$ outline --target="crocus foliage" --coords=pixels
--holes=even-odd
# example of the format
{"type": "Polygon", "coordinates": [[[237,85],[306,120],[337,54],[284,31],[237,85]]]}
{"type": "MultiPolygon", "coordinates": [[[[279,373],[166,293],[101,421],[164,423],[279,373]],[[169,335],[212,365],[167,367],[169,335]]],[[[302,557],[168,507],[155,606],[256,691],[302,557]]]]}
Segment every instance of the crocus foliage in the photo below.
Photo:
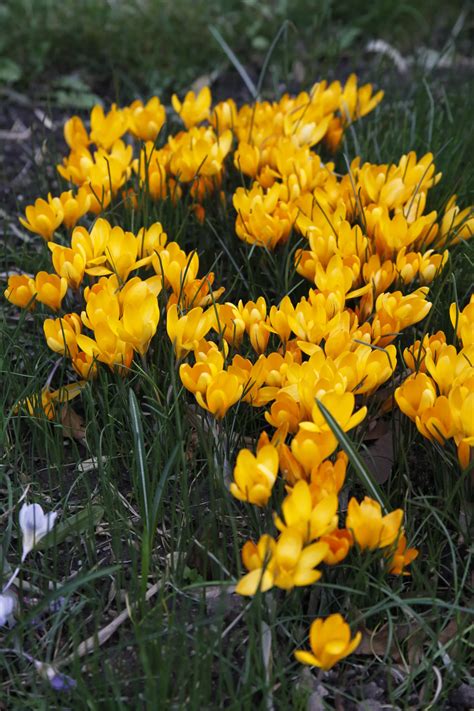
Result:
{"type": "MultiPolygon", "coordinates": [[[[331,160],[323,161],[317,149],[336,152],[347,126],[371,112],[383,97],[351,76],[346,84],[321,82],[301,94],[237,107],[232,99],[214,104],[209,88],[172,99],[175,117],[167,122],[167,111],[157,97],[125,107],[93,108],[88,125],[75,115],[66,122],[63,133],[70,152],[56,168],[70,189],[27,206],[21,225],[42,237],[51,256],[52,271],[10,276],[5,297],[18,307],[52,312],[44,321],[45,341],[54,352],[65,357],[80,379],[92,379],[103,366],[126,376],[135,357],[145,357],[161,327],[172,343],[182,383],[208,418],[222,419],[234,407],[259,408],[264,428],[256,452],[246,448],[237,453],[231,493],[243,506],[274,507],[275,536],[266,532],[258,542],[245,542],[241,556],[247,572],[237,585],[237,592],[246,595],[313,584],[324,574],[322,566],[334,566],[349,556],[354,545],[365,554],[381,549],[388,573],[403,574],[418,552],[407,547],[401,509],[383,515],[377,501],[351,499],[344,523],[337,497],[345,482],[347,461],[318,403],[322,403],[345,433],[364,422],[373,394],[393,376],[397,367],[396,339],[400,332],[421,322],[430,311],[429,286],[444,268],[452,246],[471,237],[474,230],[472,210],[458,206],[454,195],[441,214],[427,208],[429,191],[442,179],[429,152],[421,157],[411,151],[392,164],[373,164],[356,157],[342,175],[331,160]],[[236,303],[224,299],[225,285],[215,283],[215,274],[201,272],[198,251],[186,252],[159,222],[140,224],[149,201],[165,201],[188,210],[190,217],[204,225],[211,204],[232,215],[236,235],[251,251],[268,250],[277,261],[288,242],[295,241],[292,269],[307,283],[306,293],[298,299],[287,295],[276,303],[244,294],[236,303]],[[112,209],[119,206],[132,214],[133,231],[116,222],[112,209]]],[[[404,352],[405,363],[413,372],[396,391],[396,401],[427,439],[455,442],[462,468],[468,465],[474,444],[473,301],[464,310],[450,309],[458,346],[447,344],[445,334],[427,335],[404,352]]],[[[298,652],[298,659],[326,669],[356,648],[358,641],[339,615],[314,622],[311,634],[312,652],[298,652]]]]}

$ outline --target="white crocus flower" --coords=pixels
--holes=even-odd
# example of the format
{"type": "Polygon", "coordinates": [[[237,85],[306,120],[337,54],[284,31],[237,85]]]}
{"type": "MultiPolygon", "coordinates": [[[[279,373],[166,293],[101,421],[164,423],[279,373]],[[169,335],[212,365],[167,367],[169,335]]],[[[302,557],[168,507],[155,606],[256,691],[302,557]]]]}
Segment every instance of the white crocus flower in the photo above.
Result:
{"type": "Polygon", "coordinates": [[[57,515],[56,511],[44,514],[42,507],[38,504],[30,504],[32,505],[23,504],[19,514],[19,523],[22,531],[23,539],[23,546],[22,561],[24,561],[27,555],[44,536],[51,531],[54,526],[57,515]]]}
{"type": "Polygon", "coordinates": [[[0,594],[0,627],[9,624],[11,627],[14,623],[14,612],[16,607],[17,601],[16,594],[8,590],[0,594]]]}

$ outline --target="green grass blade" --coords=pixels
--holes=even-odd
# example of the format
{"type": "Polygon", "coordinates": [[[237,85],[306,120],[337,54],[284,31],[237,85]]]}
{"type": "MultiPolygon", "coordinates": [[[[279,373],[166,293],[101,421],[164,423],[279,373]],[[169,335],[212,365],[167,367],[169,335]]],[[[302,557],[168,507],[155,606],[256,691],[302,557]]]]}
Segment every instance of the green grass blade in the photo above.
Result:
{"type": "Polygon", "coordinates": [[[129,406],[135,449],[135,458],[138,471],[145,516],[146,531],[150,531],[150,521],[149,502],[147,481],[146,460],[143,431],[141,419],[141,415],[136,395],[131,387],[129,390],[129,406]]]}
{"type": "Polygon", "coordinates": [[[388,510],[386,497],[365,466],[355,449],[353,444],[347,435],[341,428],[335,419],[321,401],[317,400],[318,406],[331,430],[348,456],[353,467],[362,483],[366,488],[371,497],[377,501],[381,506],[386,514],[388,510]]]}

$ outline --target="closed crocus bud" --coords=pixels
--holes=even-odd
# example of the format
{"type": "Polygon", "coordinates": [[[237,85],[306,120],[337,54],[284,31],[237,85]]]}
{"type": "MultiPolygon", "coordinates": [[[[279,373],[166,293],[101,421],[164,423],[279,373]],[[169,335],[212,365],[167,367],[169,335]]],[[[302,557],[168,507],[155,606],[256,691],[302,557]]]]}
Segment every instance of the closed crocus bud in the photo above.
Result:
{"type": "Polygon", "coordinates": [[[174,346],[176,355],[178,359],[184,357],[188,352],[197,348],[200,342],[207,334],[213,325],[215,318],[212,307],[205,312],[201,307],[192,308],[187,314],[180,317],[177,304],[172,304],[168,310],[167,315],[167,329],[168,335],[174,346]]]}
{"type": "Polygon", "coordinates": [[[311,651],[297,650],[294,657],[301,663],[327,670],[331,669],[335,664],[355,651],[360,643],[362,635],[359,631],[352,640],[349,626],[340,614],[336,613],[324,619],[318,618],[312,624],[310,630],[310,641],[311,651]]]}
{"type": "Polygon", "coordinates": [[[243,390],[243,386],[235,375],[223,370],[211,378],[204,396],[201,392],[196,392],[196,399],[199,405],[219,419],[225,416],[230,407],[236,403],[242,395],[243,390]]]}
{"type": "Polygon", "coordinates": [[[474,293],[469,302],[461,312],[460,312],[456,303],[451,304],[449,313],[451,322],[456,331],[456,335],[462,342],[463,346],[474,344],[474,293]]]}
{"type": "Polygon", "coordinates": [[[231,483],[230,490],[233,496],[242,501],[246,501],[259,506],[265,506],[269,499],[278,474],[279,458],[277,449],[273,445],[269,444],[260,448],[256,457],[247,449],[241,450],[238,455],[234,472],[234,482],[231,483]]]}
{"type": "Polygon", "coordinates": [[[255,178],[258,172],[260,165],[260,152],[257,146],[254,146],[241,141],[236,150],[234,156],[234,166],[245,175],[255,178]]]}
{"type": "Polygon", "coordinates": [[[52,253],[52,260],[54,268],[58,276],[65,278],[69,287],[75,290],[78,289],[82,282],[85,270],[85,259],[81,252],[49,242],[48,245],[52,253]]]}
{"type": "Polygon", "coordinates": [[[159,310],[157,298],[146,282],[141,281],[134,284],[125,294],[123,300],[123,316],[117,323],[111,323],[111,328],[124,342],[129,343],[139,354],[144,355],[148,349],[151,339],[156,332],[159,320],[159,310]]]}
{"type": "MultiPolygon", "coordinates": [[[[81,330],[81,321],[74,319],[73,321],[62,318],[56,319],[47,319],[44,321],[43,328],[48,347],[53,351],[72,358],[76,356],[78,351],[77,340],[77,336],[81,330]]],[[[77,316],[76,314],[71,316],[77,316]]]]}
{"type": "Polygon", "coordinates": [[[333,453],[337,446],[337,440],[334,436],[331,431],[324,431],[320,432],[316,431],[313,423],[309,422],[302,422],[296,435],[291,442],[291,452],[295,458],[303,468],[308,479],[313,466],[318,466],[323,460],[327,458],[333,453]]]}
{"type": "Polygon", "coordinates": [[[81,118],[77,116],[73,116],[65,122],[64,129],[64,136],[67,143],[71,150],[75,150],[88,146],[90,142],[87,132],[81,118]]]}
{"type": "Polygon", "coordinates": [[[30,231],[40,235],[47,241],[51,240],[55,231],[63,221],[64,212],[63,207],[59,198],[52,198],[49,195],[48,202],[40,198],[37,199],[34,204],[27,207],[25,213],[26,219],[20,218],[21,224],[30,231]]]}
{"type": "Polygon", "coordinates": [[[60,277],[55,274],[49,274],[46,272],[42,271],[37,273],[35,280],[35,288],[37,301],[44,304],[56,312],[60,308],[62,301],[67,291],[68,286],[67,281],[64,277],[60,277]]]}
{"type": "Polygon", "coordinates": [[[9,626],[13,626],[15,622],[14,618],[14,614],[17,604],[17,595],[11,590],[5,590],[0,596],[0,627],[7,625],[9,626]]]}
{"type": "Polygon", "coordinates": [[[408,377],[395,392],[395,399],[400,410],[409,417],[414,420],[424,412],[427,408],[431,408],[434,404],[437,396],[433,380],[421,371],[408,377]]]}
{"type": "Polygon", "coordinates": [[[42,507],[38,504],[30,504],[32,505],[23,504],[19,513],[19,522],[22,533],[23,546],[22,561],[26,558],[27,555],[44,536],[51,531],[54,526],[57,516],[57,512],[44,513],[42,507]]]}
{"type": "Polygon", "coordinates": [[[392,545],[397,539],[400,533],[403,517],[403,511],[398,509],[382,517],[381,505],[367,496],[360,504],[353,498],[349,501],[346,523],[346,527],[353,535],[357,543],[361,549],[371,549],[382,548],[392,545]]]}
{"type": "Polygon", "coordinates": [[[6,299],[15,305],[21,308],[34,308],[35,304],[34,299],[36,291],[34,279],[25,274],[21,275],[13,275],[8,278],[8,286],[4,293],[6,299]]]}

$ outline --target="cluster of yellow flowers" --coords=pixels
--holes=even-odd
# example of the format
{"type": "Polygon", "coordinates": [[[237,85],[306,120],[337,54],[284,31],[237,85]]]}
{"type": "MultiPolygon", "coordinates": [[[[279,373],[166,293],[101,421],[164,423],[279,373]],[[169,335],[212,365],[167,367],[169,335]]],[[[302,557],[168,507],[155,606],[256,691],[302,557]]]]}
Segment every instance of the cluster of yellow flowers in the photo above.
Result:
{"type": "Polygon", "coordinates": [[[463,468],[467,468],[470,463],[474,446],[474,294],[470,301],[461,312],[455,302],[450,306],[450,318],[460,346],[447,345],[445,332],[439,331],[433,335],[426,334],[422,340],[418,340],[404,352],[405,363],[412,373],[395,392],[395,399],[402,412],[412,419],[423,436],[444,445],[448,440],[453,439],[457,447],[459,462],[463,468]]]}
{"type": "MultiPolygon", "coordinates": [[[[83,379],[94,378],[100,362],[126,375],[135,354],[144,357],[163,318],[178,361],[181,381],[202,408],[218,420],[241,402],[261,410],[274,435],[262,431],[255,454],[245,448],[238,453],[230,491],[238,500],[262,507],[275,502],[279,472],[286,484],[280,515],[273,513],[278,538],[267,534],[244,545],[241,558],[248,572],[236,586],[242,595],[314,584],[321,576],[319,565],[341,563],[355,544],[361,550],[382,549],[388,573],[402,574],[418,552],[406,546],[401,509],[386,514],[374,499],[350,500],[344,526],[340,528],[339,499],[348,461],[318,403],[322,403],[344,432],[353,429],[366,418],[368,398],[393,375],[398,361],[394,340],[401,331],[421,321],[429,313],[428,287],[449,259],[447,247],[469,238],[474,230],[474,217],[469,209],[460,210],[453,195],[442,215],[425,211],[428,191],[441,180],[429,153],[419,159],[412,151],[392,165],[376,165],[355,159],[343,176],[313,151],[322,140],[331,152],[339,146],[346,126],[374,109],[383,97],[351,76],[346,84],[319,82],[307,93],[237,107],[232,99],[213,105],[209,88],[187,94],[183,102],[173,95],[172,105],[186,129],[162,137],[167,111],[157,97],[106,112],[98,105],[91,111],[89,131],[77,115],[66,122],[64,134],[70,151],[57,170],[74,188],[27,207],[23,226],[45,238],[55,271],[10,276],[5,296],[15,305],[32,310],[37,302],[58,313],[67,304],[64,314],[43,320],[45,337],[50,349],[69,358],[75,372],[83,379]],[[199,256],[169,239],[159,221],[130,232],[97,215],[118,204],[138,217],[145,200],[182,201],[202,224],[211,200],[230,208],[223,178],[236,182],[242,183],[233,194],[236,236],[253,247],[277,251],[294,236],[294,270],[310,283],[307,294],[294,302],[287,294],[278,304],[269,304],[262,295],[254,301],[219,302],[225,287],[214,288],[214,273],[199,275],[199,256]],[[85,227],[76,224],[89,213],[97,217],[85,227]]],[[[445,343],[444,334],[426,337],[404,353],[406,364],[416,372],[397,390],[396,400],[424,435],[442,442],[454,437],[462,466],[467,466],[474,441],[472,408],[474,400],[473,351],[473,301],[463,312],[451,311],[456,331],[464,346],[460,352],[445,343]]],[[[356,648],[359,635],[351,643],[349,628],[338,614],[314,623],[311,633],[312,653],[297,652],[298,659],[327,669],[356,648]]],[[[53,396],[47,390],[41,395],[51,417],[53,396]]]]}

